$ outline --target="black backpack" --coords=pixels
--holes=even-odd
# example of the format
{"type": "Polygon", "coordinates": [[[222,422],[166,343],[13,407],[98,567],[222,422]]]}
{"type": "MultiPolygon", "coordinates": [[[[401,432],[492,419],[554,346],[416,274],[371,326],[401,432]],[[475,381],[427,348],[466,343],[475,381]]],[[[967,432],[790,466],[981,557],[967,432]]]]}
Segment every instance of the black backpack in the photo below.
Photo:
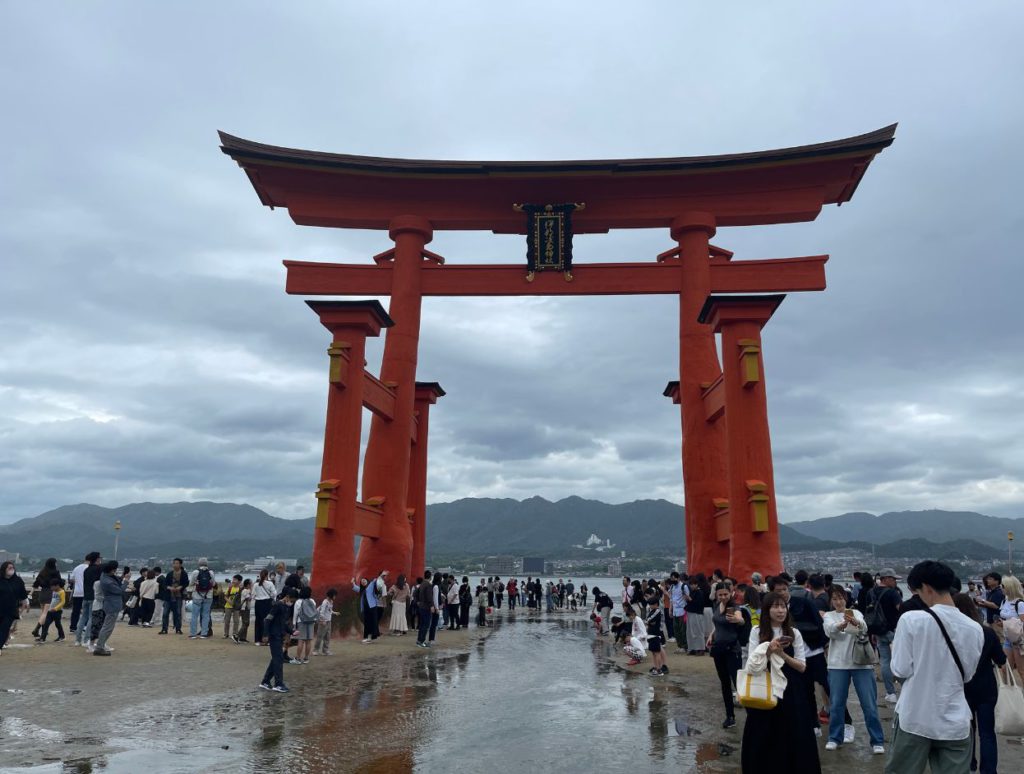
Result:
{"type": "Polygon", "coordinates": [[[824,646],[826,640],[822,620],[813,603],[806,599],[802,599],[801,616],[794,616],[794,626],[802,635],[805,645],[810,649],[815,649],[824,646]]]}
{"type": "Polygon", "coordinates": [[[889,630],[889,623],[880,602],[887,589],[884,588],[880,591],[873,589],[868,596],[867,609],[864,613],[865,622],[869,634],[879,636],[887,634],[889,630]]]}
{"type": "Polygon", "coordinates": [[[211,571],[207,568],[200,568],[198,571],[196,583],[196,591],[205,594],[212,590],[213,584],[213,576],[211,571]]]}

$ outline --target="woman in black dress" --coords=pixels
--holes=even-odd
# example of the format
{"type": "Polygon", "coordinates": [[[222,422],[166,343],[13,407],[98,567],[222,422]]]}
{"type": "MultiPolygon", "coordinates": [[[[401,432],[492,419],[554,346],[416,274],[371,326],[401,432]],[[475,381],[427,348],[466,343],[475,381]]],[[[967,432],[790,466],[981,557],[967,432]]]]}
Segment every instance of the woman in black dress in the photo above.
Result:
{"type": "Polygon", "coordinates": [[[793,625],[786,599],[773,591],[764,596],[759,627],[752,630],[749,642],[748,671],[755,651],[761,643],[768,643],[768,660],[778,656],[784,661],[781,670],[786,682],[784,692],[772,710],[761,710],[748,708],[741,749],[741,765],[743,774],[767,774],[771,772],[785,772],[789,774],[821,774],[816,741],[809,720],[815,708],[808,706],[803,677],[806,660],[806,651],[801,634],[793,625]]]}

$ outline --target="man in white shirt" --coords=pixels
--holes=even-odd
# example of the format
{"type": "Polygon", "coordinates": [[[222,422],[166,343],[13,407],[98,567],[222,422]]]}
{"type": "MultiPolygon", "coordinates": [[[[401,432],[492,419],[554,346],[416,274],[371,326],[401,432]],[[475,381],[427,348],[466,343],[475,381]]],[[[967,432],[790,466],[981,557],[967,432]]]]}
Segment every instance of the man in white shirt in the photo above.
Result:
{"type": "Polygon", "coordinates": [[[84,596],[84,572],[91,563],[87,556],[85,561],[76,566],[71,573],[72,593],[72,608],[70,624],[70,630],[72,633],[76,632],[78,623],[80,619],[84,596]]]}
{"type": "Polygon", "coordinates": [[[951,593],[957,583],[953,571],[941,562],[926,561],[914,566],[907,578],[908,585],[928,606],[928,610],[910,610],[900,616],[892,646],[891,672],[905,683],[896,703],[892,743],[885,770],[887,774],[917,774],[929,766],[933,774],[968,772],[971,755],[971,714],[963,690],[964,682],[973,676],[980,659],[984,638],[981,626],[954,608],[951,593]]]}

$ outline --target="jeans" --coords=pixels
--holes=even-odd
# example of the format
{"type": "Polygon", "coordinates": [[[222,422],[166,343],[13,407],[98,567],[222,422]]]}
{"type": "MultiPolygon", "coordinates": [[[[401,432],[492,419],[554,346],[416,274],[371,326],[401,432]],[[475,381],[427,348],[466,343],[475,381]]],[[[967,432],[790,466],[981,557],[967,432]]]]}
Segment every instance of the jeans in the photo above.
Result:
{"type": "Polygon", "coordinates": [[[168,631],[169,620],[173,614],[173,622],[175,631],[180,632],[182,623],[181,620],[181,612],[182,600],[180,598],[169,601],[165,601],[162,616],[162,623],[161,630],[165,632],[168,631]]]}
{"type": "Polygon", "coordinates": [[[869,669],[829,669],[828,677],[831,707],[828,734],[830,740],[839,744],[843,744],[844,734],[844,717],[849,691],[849,685],[852,680],[862,710],[871,745],[884,745],[884,736],[877,709],[877,693],[874,670],[869,669]]]}
{"type": "Polygon", "coordinates": [[[275,636],[269,638],[268,642],[271,655],[271,659],[261,682],[265,685],[271,685],[272,679],[275,685],[284,686],[283,675],[283,665],[284,661],[283,642],[281,637],[275,636]]]}
{"type": "Polygon", "coordinates": [[[971,741],[969,737],[959,740],[935,740],[908,732],[900,728],[898,713],[894,717],[892,741],[885,769],[886,774],[922,774],[928,766],[933,774],[960,774],[969,771],[971,752],[971,741]]]}
{"type": "Polygon", "coordinates": [[[896,690],[894,679],[891,669],[892,645],[894,636],[894,632],[888,632],[884,635],[877,636],[877,644],[880,656],[881,670],[883,681],[885,687],[886,695],[895,694],[896,690]]]}
{"type": "Polygon", "coordinates": [[[980,757],[979,774],[996,774],[997,770],[998,756],[997,740],[994,728],[994,717],[995,703],[978,704],[974,709],[974,713],[978,736],[978,755],[972,755],[972,758],[980,757]]]}
{"type": "Polygon", "coordinates": [[[196,595],[192,601],[192,612],[190,624],[190,635],[194,637],[198,635],[206,635],[210,627],[210,619],[213,601],[212,597],[203,597],[196,595]]]}
{"type": "Polygon", "coordinates": [[[94,600],[83,600],[80,611],[79,626],[77,627],[75,641],[76,644],[84,644],[89,641],[91,617],[94,600]]]}

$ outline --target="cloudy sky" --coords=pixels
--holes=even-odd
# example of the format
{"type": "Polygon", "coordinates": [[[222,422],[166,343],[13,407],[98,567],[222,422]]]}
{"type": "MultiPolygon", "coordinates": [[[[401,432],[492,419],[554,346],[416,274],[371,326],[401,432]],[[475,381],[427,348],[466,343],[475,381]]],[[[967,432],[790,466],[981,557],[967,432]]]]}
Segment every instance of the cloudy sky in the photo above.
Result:
{"type": "MultiPolygon", "coordinates": [[[[900,122],[895,144],[876,159],[850,204],[828,208],[811,224],[720,230],[715,242],[745,259],[829,253],[827,293],[791,295],[766,330],[764,342],[781,519],[798,521],[852,510],[971,509],[997,515],[1024,516],[1024,447],[1020,247],[1024,217],[1019,201],[1024,123],[1020,3],[636,3],[513,3],[5,3],[0,11],[0,207],[0,523],[78,501],[113,506],[135,501],[216,500],[247,502],[283,517],[312,516],[322,442],[328,336],[299,298],[285,295],[282,259],[364,262],[391,245],[385,234],[307,228],[261,206],[242,171],[218,150],[217,130],[288,147],[396,157],[522,159],[700,155],[758,150],[832,140],[900,122]]],[[[419,379],[439,381],[449,393],[432,412],[429,499],[582,495],[616,503],[649,496],[682,502],[678,413],[660,392],[676,372],[677,301],[669,296],[559,299],[429,299],[425,301],[419,379]]],[[[576,261],[648,260],[673,245],[667,233],[652,230],[577,237],[576,261]]],[[[441,232],[430,246],[453,263],[523,261],[522,237],[441,232]]]]}

